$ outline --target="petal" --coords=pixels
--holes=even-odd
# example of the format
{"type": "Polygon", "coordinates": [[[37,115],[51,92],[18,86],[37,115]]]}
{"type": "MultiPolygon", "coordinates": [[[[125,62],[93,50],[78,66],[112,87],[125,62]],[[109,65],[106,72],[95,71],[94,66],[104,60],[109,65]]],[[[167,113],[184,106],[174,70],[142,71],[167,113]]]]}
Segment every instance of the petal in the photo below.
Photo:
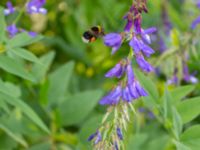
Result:
{"type": "Polygon", "coordinates": [[[145,34],[151,34],[157,31],[158,30],[154,27],[153,27],[146,29],[142,32],[145,34]]]}
{"type": "Polygon", "coordinates": [[[110,78],[111,77],[115,77],[120,78],[123,74],[124,70],[122,65],[123,64],[119,63],[114,66],[116,67],[114,67],[105,74],[105,77],[110,78]]]}
{"type": "Polygon", "coordinates": [[[127,76],[128,84],[132,84],[134,82],[135,78],[133,70],[131,65],[129,64],[127,67],[126,74],[127,72],[127,76]]]}
{"type": "Polygon", "coordinates": [[[199,23],[200,25],[200,16],[194,20],[191,25],[191,28],[194,29],[199,23]]]}
{"type": "Polygon", "coordinates": [[[131,46],[135,53],[138,53],[139,52],[141,48],[140,47],[140,41],[134,36],[130,42],[129,43],[130,47],[131,46]]]}
{"type": "Polygon", "coordinates": [[[150,55],[154,53],[154,50],[150,47],[147,45],[143,43],[141,46],[141,48],[142,52],[146,55],[144,56],[150,57],[150,55]]]}
{"type": "Polygon", "coordinates": [[[142,70],[146,72],[150,72],[154,70],[152,66],[146,61],[142,55],[136,55],[136,60],[139,66],[142,70]]]}

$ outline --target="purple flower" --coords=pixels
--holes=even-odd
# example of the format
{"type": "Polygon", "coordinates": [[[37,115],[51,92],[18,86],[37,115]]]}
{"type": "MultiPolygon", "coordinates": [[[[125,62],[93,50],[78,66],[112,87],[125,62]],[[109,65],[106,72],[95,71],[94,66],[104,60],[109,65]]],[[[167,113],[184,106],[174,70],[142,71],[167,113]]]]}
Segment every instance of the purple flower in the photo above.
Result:
{"type": "Polygon", "coordinates": [[[130,95],[133,98],[131,99],[136,99],[142,96],[146,96],[148,95],[146,91],[142,88],[138,81],[135,79],[133,71],[131,65],[128,65],[127,68],[127,79],[128,81],[127,85],[128,85],[123,94],[124,95],[124,99],[127,100],[129,100],[130,95]],[[126,95],[128,92],[128,96],[125,95],[125,91],[126,91],[126,95]]]}
{"type": "Polygon", "coordinates": [[[143,96],[148,96],[148,94],[145,90],[136,79],[133,83],[128,85],[128,86],[131,96],[135,98],[136,99],[143,96]]]}
{"type": "Polygon", "coordinates": [[[102,139],[101,133],[98,131],[97,130],[97,135],[94,143],[95,145],[99,143],[102,139]]]}
{"type": "Polygon", "coordinates": [[[88,141],[90,141],[94,139],[97,135],[97,132],[95,132],[95,133],[89,136],[88,141]]]}
{"type": "Polygon", "coordinates": [[[196,4],[199,9],[200,9],[200,0],[198,0],[197,4],[196,4]]]}
{"type": "Polygon", "coordinates": [[[10,1],[8,1],[6,5],[7,5],[7,9],[4,9],[4,13],[6,16],[15,12],[15,9],[10,1]]]}
{"type": "Polygon", "coordinates": [[[19,31],[15,24],[11,24],[13,25],[7,26],[7,30],[9,34],[10,37],[14,37],[19,31]]]}
{"type": "Polygon", "coordinates": [[[114,54],[121,46],[122,42],[122,38],[121,34],[117,33],[110,33],[104,36],[104,44],[107,46],[112,47],[112,54],[114,54]]]}
{"type": "Polygon", "coordinates": [[[127,66],[127,67],[126,71],[127,75],[128,84],[132,84],[134,82],[135,78],[133,70],[131,65],[130,62],[127,66]]]}
{"type": "Polygon", "coordinates": [[[122,93],[122,100],[127,102],[131,102],[132,100],[137,99],[131,95],[129,89],[127,85],[123,90],[122,93]]]}
{"type": "Polygon", "coordinates": [[[168,80],[167,79],[167,84],[169,85],[172,84],[176,84],[174,85],[178,84],[178,78],[176,74],[174,74],[172,78],[168,80]]]}
{"type": "Polygon", "coordinates": [[[194,84],[198,82],[198,79],[194,76],[189,74],[189,70],[187,64],[184,63],[183,68],[183,78],[186,82],[190,82],[194,84]]]}
{"type": "Polygon", "coordinates": [[[46,14],[47,12],[48,11],[44,8],[43,7],[43,6],[46,2],[46,0],[32,0],[28,2],[27,7],[27,12],[31,14],[36,13],[46,14]]]}
{"type": "Polygon", "coordinates": [[[117,142],[114,142],[114,144],[115,150],[119,150],[119,147],[117,142]]]}
{"type": "Polygon", "coordinates": [[[92,141],[95,137],[94,145],[95,143],[95,145],[99,143],[102,139],[101,133],[98,131],[93,134],[91,136],[90,134],[90,138],[89,136],[88,141],[92,141]]]}
{"type": "Polygon", "coordinates": [[[200,16],[194,20],[191,25],[191,28],[194,29],[199,23],[200,25],[200,16]]]}
{"type": "Polygon", "coordinates": [[[142,70],[146,72],[150,72],[154,70],[152,66],[144,59],[143,55],[139,54],[136,54],[136,61],[139,66],[142,70]]]}
{"type": "Polygon", "coordinates": [[[109,95],[104,96],[100,101],[99,103],[102,105],[114,105],[118,104],[118,103],[120,100],[122,94],[122,90],[121,85],[119,85],[109,93],[107,94],[109,95]]]}
{"type": "Polygon", "coordinates": [[[121,130],[118,126],[116,130],[118,138],[121,140],[123,140],[123,135],[121,130]]]}
{"type": "Polygon", "coordinates": [[[155,33],[157,30],[155,27],[153,27],[143,30],[142,31],[141,36],[143,41],[147,43],[147,44],[151,44],[151,40],[149,34],[155,33]]]}
{"type": "MultiPolygon", "coordinates": [[[[133,49],[135,53],[139,53],[141,51],[148,57],[155,52],[154,51],[154,50],[146,44],[140,39],[137,39],[135,35],[130,42],[129,43],[129,44],[133,49]]],[[[145,37],[145,34],[144,35],[145,37]]]]}
{"type": "Polygon", "coordinates": [[[131,29],[133,25],[133,21],[128,19],[127,22],[127,23],[124,29],[125,32],[129,32],[131,29]]]}
{"type": "Polygon", "coordinates": [[[32,38],[33,36],[33,38],[37,36],[37,33],[32,31],[29,31],[28,33],[32,38]]]}
{"type": "Polygon", "coordinates": [[[114,67],[105,74],[106,77],[108,78],[115,77],[120,78],[123,74],[125,70],[125,65],[122,64],[122,62],[119,63],[114,66],[116,67],[114,67]]]}

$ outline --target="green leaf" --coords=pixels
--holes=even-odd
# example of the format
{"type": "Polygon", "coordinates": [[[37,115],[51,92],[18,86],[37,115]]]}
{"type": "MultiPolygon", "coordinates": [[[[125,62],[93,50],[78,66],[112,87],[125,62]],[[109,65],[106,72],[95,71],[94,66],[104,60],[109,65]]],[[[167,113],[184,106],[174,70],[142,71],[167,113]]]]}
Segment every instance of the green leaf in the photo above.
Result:
{"type": "Polygon", "coordinates": [[[0,98],[3,99],[3,100],[11,105],[12,105],[18,108],[31,120],[42,129],[46,132],[49,133],[49,131],[45,124],[42,121],[34,111],[24,102],[21,99],[13,97],[9,95],[6,94],[8,93],[0,92],[0,98]]]}
{"type": "Polygon", "coordinates": [[[73,95],[75,96],[68,97],[64,102],[60,103],[60,104],[58,108],[59,111],[61,116],[62,125],[72,125],[77,124],[84,120],[92,110],[93,110],[101,96],[102,96],[102,92],[98,90],[92,90],[90,91],[83,92],[73,95]]]}
{"type": "Polygon", "coordinates": [[[188,129],[181,135],[181,139],[182,143],[183,143],[189,147],[193,150],[199,150],[200,144],[200,125],[195,125],[193,126],[188,129]]]}
{"type": "Polygon", "coordinates": [[[174,143],[176,146],[177,150],[194,150],[192,149],[191,149],[183,143],[178,141],[174,141],[174,143]]]}
{"type": "Polygon", "coordinates": [[[5,17],[4,16],[4,12],[2,7],[0,7],[0,26],[1,24],[0,31],[0,43],[4,40],[6,28],[5,17]]]}
{"type": "Polygon", "coordinates": [[[200,107],[199,109],[200,103],[200,97],[194,97],[196,98],[187,99],[177,105],[177,109],[182,119],[183,123],[186,123],[192,120],[197,117],[200,113],[200,107]]]}
{"type": "Polygon", "coordinates": [[[20,63],[13,59],[9,57],[2,55],[0,57],[0,68],[1,68],[6,71],[10,73],[18,76],[23,78],[34,82],[35,80],[35,79],[32,74],[28,73],[23,66],[23,65],[20,64],[20,63]]]}
{"type": "Polygon", "coordinates": [[[69,83],[73,72],[74,64],[73,62],[70,62],[63,65],[56,70],[52,73],[49,76],[49,90],[48,94],[49,102],[50,104],[55,103],[59,103],[61,99],[63,99],[68,87],[69,87],[69,83]]]}
{"type": "Polygon", "coordinates": [[[132,149],[137,150],[141,150],[142,149],[144,144],[147,142],[148,136],[146,133],[141,133],[139,134],[131,135],[131,137],[129,139],[127,147],[127,150],[134,150],[132,149]]]}
{"type": "Polygon", "coordinates": [[[50,150],[51,148],[51,144],[48,142],[43,143],[34,145],[27,149],[28,150],[50,150]]]}
{"type": "Polygon", "coordinates": [[[165,89],[164,95],[162,99],[163,99],[163,105],[162,103],[163,109],[163,116],[165,120],[167,120],[171,118],[172,110],[172,105],[171,104],[172,98],[168,90],[169,89],[165,89]]]}
{"type": "Polygon", "coordinates": [[[21,92],[19,88],[11,83],[7,82],[6,83],[4,82],[0,79],[0,92],[2,92],[9,95],[12,93],[12,96],[15,97],[19,97],[21,94],[21,92]]]}
{"type": "Polygon", "coordinates": [[[189,85],[185,86],[179,87],[171,91],[170,92],[173,98],[173,103],[179,102],[180,100],[186,96],[195,89],[195,86],[193,85],[189,85]]]}
{"type": "Polygon", "coordinates": [[[8,49],[12,48],[23,47],[34,43],[41,40],[43,37],[44,36],[38,35],[35,37],[34,38],[29,35],[28,33],[24,32],[22,33],[20,33],[15,36],[8,41],[7,43],[8,49]]]}
{"type": "Polygon", "coordinates": [[[8,126],[6,126],[1,123],[0,124],[0,129],[1,129],[8,135],[17,142],[24,146],[25,147],[27,147],[28,146],[26,142],[21,136],[14,133],[8,128],[6,127],[8,126]]]}
{"type": "Polygon", "coordinates": [[[26,60],[37,63],[40,63],[40,61],[34,54],[27,50],[22,48],[14,48],[16,49],[11,49],[10,52],[26,60]]]}
{"type": "Polygon", "coordinates": [[[55,52],[52,51],[48,53],[43,56],[39,59],[40,61],[43,65],[39,64],[34,64],[33,69],[32,71],[37,80],[38,81],[42,80],[46,74],[48,70],[50,67],[51,63],[52,63],[55,56],[55,52]]]}
{"type": "Polygon", "coordinates": [[[135,72],[138,79],[142,85],[148,92],[151,97],[152,95],[152,98],[156,101],[158,100],[159,96],[159,94],[157,90],[156,86],[153,82],[152,80],[151,80],[142,73],[140,71],[136,70],[135,72]]]}
{"type": "Polygon", "coordinates": [[[176,136],[176,139],[179,139],[180,135],[182,131],[182,121],[180,116],[175,107],[174,106],[172,110],[173,112],[173,130],[176,136]]]}

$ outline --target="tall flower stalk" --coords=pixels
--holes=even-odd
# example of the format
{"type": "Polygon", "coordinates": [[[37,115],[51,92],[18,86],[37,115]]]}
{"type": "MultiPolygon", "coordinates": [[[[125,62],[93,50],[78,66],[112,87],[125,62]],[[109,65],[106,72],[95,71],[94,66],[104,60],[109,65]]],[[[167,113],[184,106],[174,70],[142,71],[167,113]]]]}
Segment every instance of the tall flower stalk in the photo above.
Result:
{"type": "Polygon", "coordinates": [[[118,78],[119,81],[108,94],[101,99],[99,103],[102,105],[108,105],[108,110],[104,118],[103,118],[101,126],[97,129],[98,130],[87,139],[92,142],[95,149],[99,149],[103,150],[112,149],[118,150],[119,149],[125,149],[125,146],[123,142],[124,137],[127,130],[128,124],[131,120],[131,112],[135,112],[134,108],[132,104],[135,100],[142,98],[140,97],[148,96],[148,92],[142,87],[140,83],[137,79],[134,73],[134,69],[132,67],[132,61],[135,60],[139,67],[143,72],[148,73],[154,70],[153,66],[147,61],[146,62],[146,57],[150,57],[155,51],[149,46],[151,43],[150,34],[156,32],[156,28],[152,27],[147,29],[142,29],[142,12],[148,13],[146,0],[135,0],[132,5],[130,9],[124,17],[126,24],[124,30],[120,33],[110,33],[106,34],[103,38],[105,45],[112,48],[111,54],[114,55],[120,48],[123,43],[129,44],[130,51],[127,57],[123,58],[111,69],[105,74],[105,77],[110,78],[118,78]]]}

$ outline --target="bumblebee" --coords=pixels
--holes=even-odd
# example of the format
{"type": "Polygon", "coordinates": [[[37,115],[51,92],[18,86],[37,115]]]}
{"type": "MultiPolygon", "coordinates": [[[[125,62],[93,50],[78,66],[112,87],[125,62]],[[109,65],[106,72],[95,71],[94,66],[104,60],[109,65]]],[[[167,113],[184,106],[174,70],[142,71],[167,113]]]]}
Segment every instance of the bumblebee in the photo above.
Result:
{"type": "Polygon", "coordinates": [[[90,30],[87,31],[83,33],[83,34],[82,38],[83,42],[88,43],[96,41],[97,38],[104,36],[104,32],[102,27],[100,26],[93,26],[95,27],[91,27],[90,30]]]}

